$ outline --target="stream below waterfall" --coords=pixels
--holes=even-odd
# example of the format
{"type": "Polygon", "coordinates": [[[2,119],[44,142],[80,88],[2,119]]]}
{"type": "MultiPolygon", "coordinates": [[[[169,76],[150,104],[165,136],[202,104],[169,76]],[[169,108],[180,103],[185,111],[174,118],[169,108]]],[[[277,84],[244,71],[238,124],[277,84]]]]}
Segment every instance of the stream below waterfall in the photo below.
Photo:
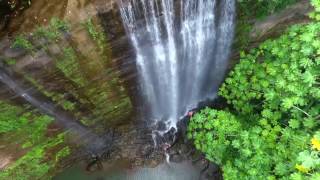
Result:
{"type": "Polygon", "coordinates": [[[196,167],[189,161],[183,161],[185,162],[178,163],[162,164],[154,168],[139,168],[129,169],[122,166],[116,165],[111,168],[107,170],[91,173],[84,171],[81,167],[77,166],[68,169],[56,176],[53,180],[194,180],[199,179],[201,173],[199,172],[202,170],[196,167]]]}

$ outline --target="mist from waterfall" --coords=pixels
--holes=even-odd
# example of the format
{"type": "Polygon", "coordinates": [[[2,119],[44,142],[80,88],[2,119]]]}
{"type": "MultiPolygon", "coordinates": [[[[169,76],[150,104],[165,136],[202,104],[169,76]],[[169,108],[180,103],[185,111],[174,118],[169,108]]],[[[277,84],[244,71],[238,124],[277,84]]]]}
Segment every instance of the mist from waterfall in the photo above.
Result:
{"type": "Polygon", "coordinates": [[[199,102],[210,100],[215,98],[218,87],[222,80],[228,63],[227,61],[231,46],[234,32],[235,4],[235,0],[118,0],[122,19],[136,53],[136,62],[141,84],[140,90],[144,99],[144,106],[147,112],[148,118],[152,120],[152,123],[165,122],[166,126],[165,129],[168,130],[172,127],[176,127],[177,121],[186,114],[188,110],[195,108],[199,102]]]}

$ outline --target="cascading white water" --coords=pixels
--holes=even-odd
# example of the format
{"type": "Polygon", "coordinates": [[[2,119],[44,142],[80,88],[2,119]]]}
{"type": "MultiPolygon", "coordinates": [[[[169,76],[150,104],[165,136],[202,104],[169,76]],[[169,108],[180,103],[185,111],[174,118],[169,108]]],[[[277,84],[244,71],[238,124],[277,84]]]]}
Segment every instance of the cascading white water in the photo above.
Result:
{"type": "Polygon", "coordinates": [[[136,62],[141,82],[141,89],[148,112],[149,117],[154,123],[161,122],[165,122],[167,132],[170,128],[175,127],[180,117],[186,114],[188,110],[196,107],[198,103],[206,100],[215,98],[218,86],[223,78],[226,67],[234,32],[235,0],[118,0],[122,19],[136,52],[136,62]]]}

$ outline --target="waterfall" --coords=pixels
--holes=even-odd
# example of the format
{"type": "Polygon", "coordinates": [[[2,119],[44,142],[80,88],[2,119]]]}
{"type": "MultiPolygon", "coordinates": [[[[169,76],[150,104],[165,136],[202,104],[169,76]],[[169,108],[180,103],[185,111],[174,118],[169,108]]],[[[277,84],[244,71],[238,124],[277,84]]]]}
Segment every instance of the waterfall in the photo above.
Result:
{"type": "Polygon", "coordinates": [[[162,122],[165,126],[165,133],[176,126],[178,120],[187,113],[187,111],[196,107],[199,102],[215,99],[218,87],[222,80],[227,66],[227,61],[231,46],[234,32],[235,0],[118,0],[121,16],[128,35],[136,52],[136,63],[141,84],[140,90],[144,99],[144,106],[148,113],[148,117],[155,124],[162,122]]]}

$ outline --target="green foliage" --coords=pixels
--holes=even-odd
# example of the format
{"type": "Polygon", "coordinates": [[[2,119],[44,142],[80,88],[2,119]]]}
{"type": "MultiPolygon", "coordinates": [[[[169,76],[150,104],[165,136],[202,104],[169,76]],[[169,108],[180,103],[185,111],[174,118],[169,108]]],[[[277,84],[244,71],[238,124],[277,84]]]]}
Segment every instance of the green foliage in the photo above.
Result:
{"type": "Polygon", "coordinates": [[[14,106],[7,104],[3,102],[0,102],[0,134],[12,131],[14,131],[28,124],[28,118],[25,116],[27,115],[19,115],[23,113],[23,112],[21,109],[17,108],[14,106]]]}
{"type": "MultiPolygon", "coordinates": [[[[69,31],[69,27],[67,23],[57,18],[52,18],[50,21],[49,25],[46,27],[40,26],[42,27],[37,27],[37,28],[29,37],[26,35],[22,34],[17,36],[14,41],[11,47],[13,48],[17,48],[24,49],[32,55],[34,55],[38,47],[34,47],[34,46],[30,40],[32,40],[32,38],[36,39],[43,38],[50,42],[55,41],[53,42],[57,42],[61,37],[63,32],[69,31]]],[[[46,44],[42,44],[42,48],[47,49],[46,44]]]]}
{"type": "Polygon", "coordinates": [[[25,49],[27,51],[32,53],[34,50],[34,48],[32,44],[26,37],[22,35],[18,35],[15,39],[12,45],[13,48],[18,48],[25,49]]]}
{"type": "Polygon", "coordinates": [[[50,167],[48,164],[45,164],[41,162],[43,158],[44,154],[44,150],[41,146],[41,148],[35,148],[24,156],[15,162],[14,165],[4,171],[0,173],[0,178],[7,179],[24,180],[35,179],[39,179],[42,177],[49,171],[50,167]]]}
{"type": "Polygon", "coordinates": [[[262,44],[259,48],[251,50],[250,54],[241,53],[241,61],[230,74],[220,91],[220,95],[224,96],[228,101],[237,110],[244,113],[248,113],[256,111],[276,113],[281,111],[285,112],[292,113],[294,118],[299,118],[301,112],[311,118],[317,115],[316,107],[312,108],[306,111],[304,107],[314,104],[315,99],[319,99],[320,92],[318,84],[319,80],[318,76],[319,72],[319,60],[318,55],[320,52],[320,40],[317,38],[319,33],[317,29],[320,27],[319,23],[313,23],[305,26],[300,25],[296,25],[290,28],[289,32],[282,36],[276,41],[269,40],[262,44]],[[245,95],[242,92],[247,91],[245,95]]]}
{"type": "Polygon", "coordinates": [[[311,4],[315,7],[315,11],[310,14],[310,17],[314,19],[319,21],[320,19],[320,1],[318,0],[311,0],[311,4]]]}
{"type": "Polygon", "coordinates": [[[96,29],[95,25],[93,23],[92,19],[88,19],[90,20],[86,20],[88,21],[84,23],[85,27],[86,27],[89,34],[94,40],[97,40],[99,37],[99,33],[96,29]]]}
{"type": "MultiPolygon", "coordinates": [[[[89,35],[95,43],[98,48],[97,49],[97,50],[102,57],[100,58],[106,59],[110,58],[111,54],[111,51],[108,43],[106,38],[106,34],[103,31],[101,26],[95,25],[92,19],[88,19],[84,24],[84,26],[86,29],[89,35]]],[[[109,62],[107,61],[106,61],[107,63],[109,62]]]]}
{"type": "Polygon", "coordinates": [[[56,155],[55,161],[57,162],[64,158],[65,157],[69,155],[70,155],[71,151],[69,147],[65,147],[59,151],[56,155]]]}
{"type": "Polygon", "coordinates": [[[265,119],[258,116],[254,117],[234,115],[229,112],[206,109],[193,117],[189,126],[189,137],[193,138],[197,148],[206,154],[206,158],[223,166],[224,179],[255,179],[259,180],[270,179],[285,179],[293,173],[295,173],[296,160],[298,155],[307,145],[310,139],[310,134],[302,130],[298,130],[279,124],[273,125],[265,119]],[[255,120],[259,122],[251,122],[255,120]]]}
{"type": "MultiPolygon", "coordinates": [[[[52,18],[50,21],[49,25],[46,27],[42,26],[37,28],[32,34],[31,32],[31,36],[27,37],[27,35],[22,34],[17,36],[14,41],[12,45],[13,48],[19,48],[24,49],[33,55],[35,53],[36,49],[30,40],[33,38],[36,39],[43,38],[51,42],[53,41],[56,42],[61,38],[63,32],[65,32],[69,30],[70,29],[67,23],[67,22],[61,20],[57,18],[52,18]]],[[[47,47],[42,47],[45,48],[47,47]]]]}
{"type": "MultiPolygon", "coordinates": [[[[28,152],[23,156],[2,172],[0,174],[0,178],[7,179],[24,180],[37,179],[41,179],[48,178],[50,169],[54,168],[55,164],[55,161],[52,161],[52,162],[48,160],[44,161],[45,155],[46,157],[46,152],[48,149],[58,145],[62,143],[63,141],[63,136],[59,136],[56,138],[45,140],[41,143],[35,146],[28,152]]],[[[69,155],[69,152],[63,152],[63,154],[60,153],[61,151],[56,155],[60,157],[61,157],[69,155]]],[[[62,150],[65,151],[64,149],[68,149],[67,147],[62,150]]]]}
{"type": "Polygon", "coordinates": [[[228,112],[224,111],[219,111],[207,108],[198,113],[194,116],[190,122],[188,127],[189,129],[188,137],[193,138],[196,148],[206,153],[208,159],[220,164],[224,163],[228,158],[235,158],[230,156],[230,155],[234,156],[238,155],[232,153],[232,149],[229,148],[232,139],[237,136],[239,130],[243,127],[237,120],[234,115],[228,112]],[[228,151],[228,153],[225,152],[228,151]]]}
{"type": "Polygon", "coordinates": [[[320,172],[319,166],[320,162],[317,145],[320,151],[320,137],[316,136],[320,126],[319,121],[320,115],[320,22],[314,22],[309,24],[292,26],[284,35],[277,39],[264,42],[259,48],[253,49],[248,53],[242,52],[240,63],[236,66],[220,89],[219,94],[226,99],[233,109],[221,111],[206,109],[195,115],[190,121],[188,137],[194,140],[196,148],[204,152],[209,160],[219,163],[223,167],[224,179],[253,179],[257,180],[272,179],[318,179],[320,172]],[[313,149],[309,150],[311,141],[313,149]]]}
{"type": "Polygon", "coordinates": [[[314,180],[318,180],[320,177],[320,131],[317,131],[311,140],[310,145],[308,148],[301,152],[299,154],[296,160],[297,161],[296,168],[297,172],[291,174],[290,178],[294,180],[307,179],[314,180]]]}
{"type": "Polygon", "coordinates": [[[44,38],[48,40],[49,41],[58,41],[61,37],[63,32],[67,32],[70,28],[67,23],[67,22],[61,20],[57,18],[52,18],[50,21],[49,25],[46,27],[42,26],[38,27],[37,28],[34,33],[34,36],[38,38],[44,38]]]}
{"type": "MultiPolygon", "coordinates": [[[[3,135],[1,141],[12,141],[16,143],[19,142],[21,151],[27,152],[16,160],[16,161],[0,172],[0,179],[13,179],[18,180],[41,179],[48,179],[50,175],[48,174],[56,165],[61,158],[70,154],[69,148],[61,145],[63,145],[65,134],[63,133],[56,135],[58,136],[47,137],[46,133],[47,131],[47,126],[51,123],[53,119],[44,115],[40,115],[36,112],[25,112],[24,108],[8,104],[0,101],[0,135],[3,135]],[[48,150],[51,148],[57,148],[62,149],[54,155],[55,159],[49,159],[48,154],[48,150]]],[[[17,148],[16,144],[14,148],[17,148]]]]}
{"type": "Polygon", "coordinates": [[[64,101],[62,105],[65,110],[70,111],[74,110],[75,108],[75,103],[73,103],[69,101],[64,101]]]}
{"type": "Polygon", "coordinates": [[[67,77],[81,87],[82,87],[85,85],[86,81],[83,76],[82,72],[79,70],[81,69],[79,65],[78,58],[76,54],[74,49],[70,47],[66,48],[63,51],[62,57],[57,60],[56,65],[58,69],[62,71],[65,75],[67,77]]]}
{"type": "Polygon", "coordinates": [[[62,31],[68,31],[70,28],[66,21],[64,21],[58,18],[52,18],[50,21],[49,28],[57,31],[59,30],[62,31]]]}
{"type": "Polygon", "coordinates": [[[5,61],[6,64],[10,66],[13,65],[15,65],[17,61],[15,60],[17,59],[10,58],[6,58],[5,61]]]}
{"type": "Polygon", "coordinates": [[[99,50],[103,52],[106,48],[107,43],[106,42],[105,34],[100,30],[99,30],[100,28],[95,26],[92,19],[88,19],[84,24],[90,36],[97,44],[99,48],[99,50]]]}

